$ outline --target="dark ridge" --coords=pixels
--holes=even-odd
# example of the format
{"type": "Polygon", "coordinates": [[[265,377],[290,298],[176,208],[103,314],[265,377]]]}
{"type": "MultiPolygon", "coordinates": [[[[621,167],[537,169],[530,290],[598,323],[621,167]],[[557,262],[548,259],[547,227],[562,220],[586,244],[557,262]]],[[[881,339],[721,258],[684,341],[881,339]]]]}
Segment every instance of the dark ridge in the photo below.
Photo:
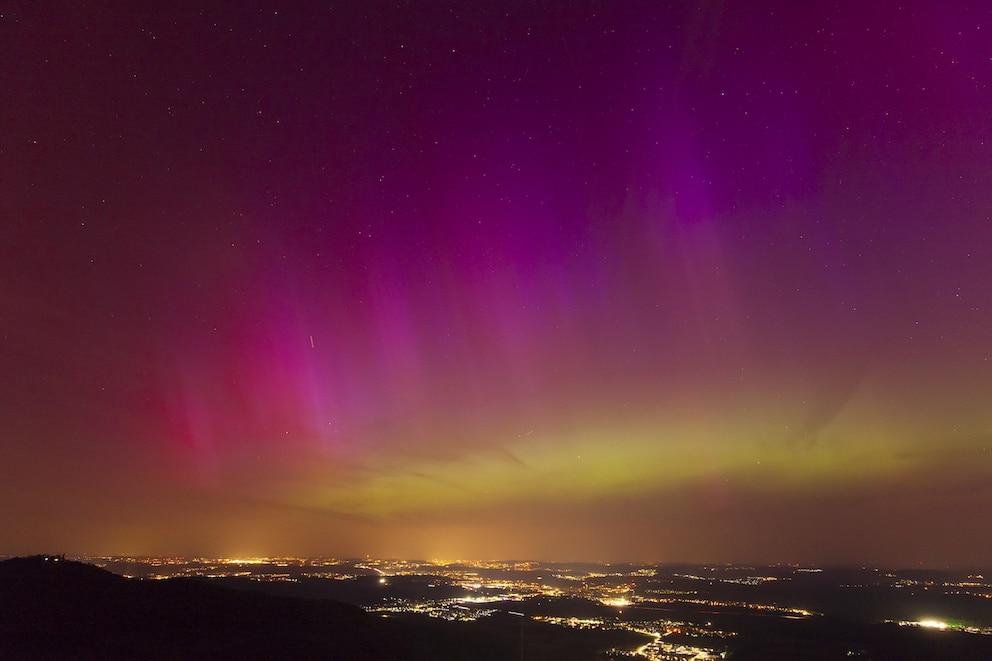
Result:
{"type": "MultiPolygon", "coordinates": [[[[308,599],[232,589],[197,579],[142,580],[125,578],[96,567],[55,556],[36,556],[0,561],[0,661],[137,659],[240,660],[263,659],[381,660],[442,661],[447,659],[504,660],[520,658],[520,618],[496,617],[474,623],[454,623],[405,617],[381,618],[354,606],[324,599],[308,599]]],[[[528,621],[528,659],[595,659],[600,651],[619,641],[604,635],[585,637],[548,625],[528,621]]]]}
{"type": "Polygon", "coordinates": [[[986,661],[992,658],[992,643],[988,636],[948,631],[934,631],[913,627],[901,627],[896,624],[857,622],[828,618],[801,621],[763,620],[752,624],[734,647],[734,653],[728,657],[734,661],[791,661],[797,659],[808,661],[841,661],[845,659],[860,659],[864,661],[924,661],[945,660],[964,661],[986,661]]]}

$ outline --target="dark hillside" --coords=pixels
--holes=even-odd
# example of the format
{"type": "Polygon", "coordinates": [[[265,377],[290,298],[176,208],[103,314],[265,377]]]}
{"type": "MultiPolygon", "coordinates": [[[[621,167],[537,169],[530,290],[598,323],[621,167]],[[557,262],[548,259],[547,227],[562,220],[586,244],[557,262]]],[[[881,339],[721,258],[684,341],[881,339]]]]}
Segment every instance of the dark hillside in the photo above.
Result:
{"type": "MultiPolygon", "coordinates": [[[[521,620],[513,617],[494,617],[472,623],[452,623],[418,617],[378,617],[351,605],[325,599],[307,599],[228,588],[205,580],[185,579],[151,580],[128,579],[89,565],[50,556],[39,556],[0,561],[0,661],[119,659],[235,659],[408,660],[441,661],[445,660],[502,661],[520,658],[521,620]]],[[[574,661],[597,659],[599,650],[639,640],[633,634],[576,631],[534,622],[526,622],[527,659],[568,659],[574,661]]]]}
{"type": "Polygon", "coordinates": [[[231,590],[196,580],[143,581],[127,579],[85,564],[43,556],[0,561],[0,659],[270,659],[281,658],[306,659],[505,659],[513,656],[513,641],[481,640],[473,630],[389,621],[374,617],[353,606],[325,600],[308,600],[231,590]]]}

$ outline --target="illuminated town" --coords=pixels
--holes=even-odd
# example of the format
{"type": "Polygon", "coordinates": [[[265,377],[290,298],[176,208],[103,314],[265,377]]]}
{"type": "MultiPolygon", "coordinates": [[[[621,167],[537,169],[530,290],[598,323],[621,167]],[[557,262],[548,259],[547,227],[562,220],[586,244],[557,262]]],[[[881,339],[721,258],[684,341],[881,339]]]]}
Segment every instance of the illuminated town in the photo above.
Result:
{"type": "MultiPolygon", "coordinates": [[[[459,622],[509,616],[520,617],[521,638],[526,637],[524,622],[588,630],[621,631],[641,636],[640,645],[608,651],[606,658],[662,661],[723,659],[740,633],[740,623],[752,618],[806,620],[824,617],[802,594],[825,579],[824,571],[816,567],[678,566],[609,565],[536,562],[464,562],[280,557],[254,558],[201,558],[89,557],[82,560],[134,579],[153,580],[183,577],[218,580],[260,590],[335,599],[352,603],[382,617],[427,617],[459,622]]],[[[905,603],[992,603],[992,583],[979,574],[945,575],[943,579],[911,573],[861,568],[843,571],[842,579],[831,588],[862,602],[874,595],[895,595],[905,603]]],[[[933,612],[922,613],[915,619],[894,615],[876,620],[898,626],[992,636],[988,610],[969,621],[952,608],[944,618],[933,612]]]]}

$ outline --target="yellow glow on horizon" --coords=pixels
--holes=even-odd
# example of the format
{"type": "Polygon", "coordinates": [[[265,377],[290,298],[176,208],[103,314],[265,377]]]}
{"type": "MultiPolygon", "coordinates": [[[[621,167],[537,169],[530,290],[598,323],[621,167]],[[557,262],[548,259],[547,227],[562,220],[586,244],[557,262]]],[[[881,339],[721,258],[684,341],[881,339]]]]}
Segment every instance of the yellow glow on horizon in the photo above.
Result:
{"type": "Polygon", "coordinates": [[[230,564],[240,564],[255,565],[264,564],[271,561],[267,558],[257,557],[248,557],[246,558],[224,558],[220,559],[222,562],[230,564]]]}
{"type": "Polygon", "coordinates": [[[803,393],[735,399],[679,402],[679,410],[654,410],[649,404],[565,413],[556,425],[486,443],[461,441],[471,430],[439,431],[435,452],[418,450],[405,455],[401,441],[381,446],[377,453],[360,456],[343,465],[332,456],[310,455],[275,478],[253,481],[253,497],[309,511],[327,512],[360,520],[402,519],[407,516],[464,517],[483,510],[502,507],[561,506],[612,499],[664,496],[689,488],[772,495],[842,493],[851,488],[888,484],[933,470],[934,465],[967,462],[968,438],[982,438],[980,425],[939,448],[928,442],[930,432],[912,411],[900,411],[879,404],[879,395],[869,392],[851,398],[841,411],[812,428],[803,393]]]}
{"type": "Polygon", "coordinates": [[[694,483],[711,484],[726,481],[758,491],[787,492],[794,489],[835,488],[908,474],[927,460],[927,456],[907,454],[894,437],[877,428],[873,437],[817,441],[788,439],[787,429],[774,438],[767,427],[747,420],[717,420],[675,421],[645,416],[638,420],[595,425],[514,440],[498,449],[471,447],[462,454],[428,458],[412,457],[407,461],[393,457],[380,468],[343,482],[321,480],[319,473],[291,485],[281,496],[307,507],[376,518],[423,511],[435,512],[456,511],[530,500],[563,504],[580,499],[660,493],[694,483]]]}

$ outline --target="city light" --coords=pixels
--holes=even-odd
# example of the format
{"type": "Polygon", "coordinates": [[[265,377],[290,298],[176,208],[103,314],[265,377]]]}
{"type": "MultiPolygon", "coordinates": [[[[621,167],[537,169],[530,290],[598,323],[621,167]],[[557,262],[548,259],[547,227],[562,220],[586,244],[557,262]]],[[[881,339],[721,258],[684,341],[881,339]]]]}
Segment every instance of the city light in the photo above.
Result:
{"type": "MultiPolygon", "coordinates": [[[[810,580],[824,572],[820,568],[779,566],[762,568],[726,565],[666,568],[660,565],[615,567],[532,562],[448,562],[364,558],[360,560],[316,558],[192,558],[103,557],[86,559],[92,563],[141,580],[173,578],[241,578],[262,583],[305,582],[332,595],[339,585],[350,583],[348,590],[367,590],[368,601],[356,604],[381,617],[407,616],[430,617],[459,624],[511,613],[523,620],[572,629],[625,632],[645,637],[633,647],[614,651],[608,659],[638,658],[654,661],[719,659],[738,634],[714,615],[722,612],[792,620],[822,617],[804,604],[769,598],[779,585],[810,580]]],[[[882,573],[866,568],[857,581],[838,583],[840,589],[853,590],[883,587],[900,593],[920,588],[969,599],[992,596],[992,585],[979,576],[925,577],[897,572],[882,573]]],[[[939,631],[992,635],[992,627],[928,616],[913,620],[879,620],[904,626],[939,631]]]]}

